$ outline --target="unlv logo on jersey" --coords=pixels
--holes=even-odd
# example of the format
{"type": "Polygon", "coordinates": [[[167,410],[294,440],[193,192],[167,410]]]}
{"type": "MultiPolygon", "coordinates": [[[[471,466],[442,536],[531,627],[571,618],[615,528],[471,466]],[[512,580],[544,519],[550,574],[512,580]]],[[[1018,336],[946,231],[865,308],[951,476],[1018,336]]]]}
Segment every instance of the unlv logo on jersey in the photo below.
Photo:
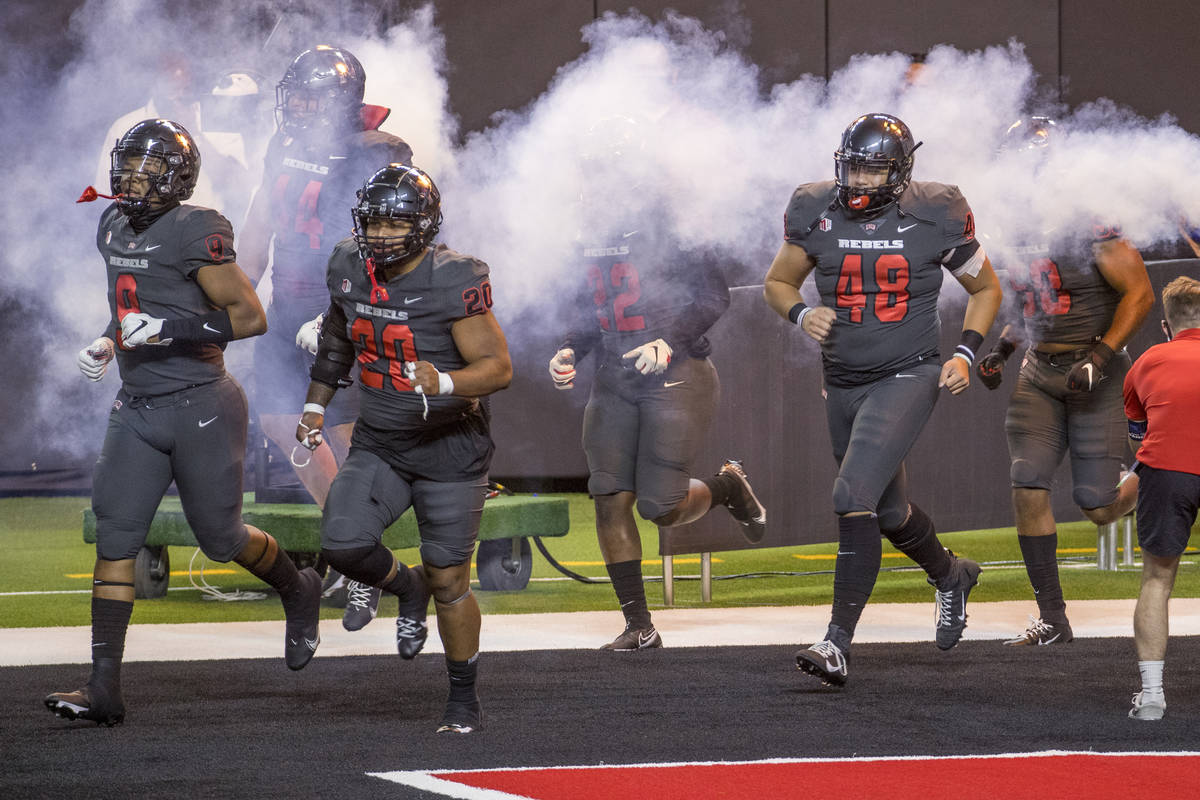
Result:
{"type": "Polygon", "coordinates": [[[879,223],[873,222],[860,223],[860,224],[864,231],[868,234],[874,234],[876,231],[879,223]]]}
{"type": "Polygon", "coordinates": [[[218,234],[214,234],[206,237],[206,244],[210,257],[215,261],[219,261],[223,257],[224,249],[223,237],[218,234]]]}
{"type": "Polygon", "coordinates": [[[818,228],[823,232],[829,232],[832,228],[832,221],[827,218],[822,218],[819,223],[818,228]]]}

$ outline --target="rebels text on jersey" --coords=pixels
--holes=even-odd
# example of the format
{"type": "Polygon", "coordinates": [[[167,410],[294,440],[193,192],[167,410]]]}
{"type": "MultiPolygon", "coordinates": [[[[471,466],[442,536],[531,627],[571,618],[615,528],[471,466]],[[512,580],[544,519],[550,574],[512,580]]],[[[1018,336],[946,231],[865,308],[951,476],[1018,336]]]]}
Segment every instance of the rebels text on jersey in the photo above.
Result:
{"type": "Polygon", "coordinates": [[[1013,301],[1020,309],[1024,322],[1027,339],[1036,344],[1045,342],[1085,346],[1095,341],[1109,330],[1121,296],[1101,274],[1094,258],[1093,249],[1098,243],[1120,239],[1121,231],[1113,226],[1095,225],[1089,236],[1064,236],[1050,233],[1043,242],[1026,244],[998,250],[997,260],[1013,291],[1013,301]]]}
{"type": "Polygon", "coordinates": [[[355,201],[356,192],[371,174],[391,162],[411,164],[412,150],[402,139],[378,130],[364,130],[344,137],[332,143],[308,142],[278,134],[270,141],[265,162],[265,179],[261,191],[267,192],[274,240],[272,283],[282,292],[292,296],[302,296],[306,293],[323,295],[326,262],[334,245],[350,233],[351,225],[350,209],[355,201]]]}
{"type": "Polygon", "coordinates": [[[593,240],[579,250],[587,285],[577,304],[578,320],[560,347],[571,347],[579,360],[599,342],[608,358],[620,358],[624,353],[661,337],[679,357],[705,358],[712,348],[704,334],[730,305],[727,282],[715,264],[689,256],[668,240],[641,231],[593,240]]]}
{"type": "Polygon", "coordinates": [[[873,381],[938,355],[939,323],[937,304],[943,277],[943,265],[954,249],[974,241],[974,224],[970,208],[957,187],[934,182],[912,182],[899,200],[871,219],[850,216],[835,200],[837,189],[832,181],[802,185],[795,191],[785,214],[785,240],[803,248],[815,264],[814,277],[823,305],[834,309],[838,318],[830,336],[821,346],[826,381],[839,386],[857,385],[873,381]]]}
{"type": "Polygon", "coordinates": [[[451,327],[456,320],[488,312],[493,304],[487,264],[441,245],[429,249],[416,268],[383,284],[390,296],[385,301],[370,303],[371,284],[353,238],[340,242],[329,259],[328,288],[332,303],[345,315],[345,329],[338,332],[353,343],[360,368],[361,400],[360,419],[379,431],[430,431],[480,411],[478,399],[437,395],[426,398],[429,408],[404,376],[403,363],[427,360],[443,373],[463,368],[467,364],[454,342],[451,327]]]}
{"type": "Polygon", "coordinates": [[[98,229],[96,244],[106,263],[109,307],[113,318],[109,329],[117,345],[117,362],[125,390],[134,397],[166,394],[194,385],[210,382],[224,376],[223,344],[178,341],[168,346],[145,345],[134,349],[126,348],[121,341],[120,322],[131,311],[166,319],[204,315],[216,309],[194,278],[201,267],[235,261],[233,232],[229,222],[215,210],[182,204],[164,214],[139,235],[114,203],[103,212],[98,229]]]}

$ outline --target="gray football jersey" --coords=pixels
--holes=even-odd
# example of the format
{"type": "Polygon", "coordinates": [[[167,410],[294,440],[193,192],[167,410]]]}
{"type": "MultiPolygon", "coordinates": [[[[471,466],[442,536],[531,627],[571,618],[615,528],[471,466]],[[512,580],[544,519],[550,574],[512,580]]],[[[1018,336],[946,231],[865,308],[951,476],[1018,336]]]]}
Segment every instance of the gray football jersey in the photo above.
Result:
{"type": "Polygon", "coordinates": [[[167,346],[146,345],[130,350],[121,342],[120,319],[133,310],[166,319],[203,315],[216,309],[195,279],[195,272],[203,266],[234,262],[233,232],[229,222],[215,210],[183,204],[165,213],[139,235],[114,203],[105,210],[99,223],[96,244],[107,266],[108,302],[116,330],[117,362],[125,390],[132,396],[160,395],[218,379],[224,374],[223,345],[194,342],[177,342],[167,346]]]}
{"type": "Polygon", "coordinates": [[[801,185],[794,193],[785,214],[785,240],[803,248],[815,263],[814,277],[822,304],[836,310],[837,319],[830,336],[821,346],[826,379],[832,385],[855,385],[869,382],[938,355],[939,321],[937,303],[943,277],[942,266],[950,251],[974,240],[974,223],[970,208],[957,187],[933,182],[913,182],[895,204],[869,220],[849,215],[836,200],[836,185],[831,181],[801,185]]]}
{"type": "Polygon", "coordinates": [[[384,284],[389,298],[373,304],[370,300],[371,283],[353,238],[338,243],[329,259],[328,284],[332,302],[337,304],[347,319],[345,334],[354,345],[360,368],[361,402],[360,418],[378,430],[429,430],[478,410],[479,400],[452,396],[428,396],[428,419],[424,418],[426,407],[402,372],[404,361],[427,361],[443,372],[461,369],[467,363],[453,341],[451,327],[456,320],[489,312],[493,302],[487,264],[438,244],[428,252],[415,269],[384,284]]]}
{"type": "Polygon", "coordinates": [[[1033,343],[1088,344],[1104,334],[1111,325],[1120,296],[1099,271],[1092,250],[1094,243],[1117,239],[1121,235],[1118,229],[1098,224],[1089,236],[1065,236],[1060,233],[1048,232],[1043,241],[1022,244],[999,252],[998,259],[1023,316],[1027,338],[1033,343]]]}

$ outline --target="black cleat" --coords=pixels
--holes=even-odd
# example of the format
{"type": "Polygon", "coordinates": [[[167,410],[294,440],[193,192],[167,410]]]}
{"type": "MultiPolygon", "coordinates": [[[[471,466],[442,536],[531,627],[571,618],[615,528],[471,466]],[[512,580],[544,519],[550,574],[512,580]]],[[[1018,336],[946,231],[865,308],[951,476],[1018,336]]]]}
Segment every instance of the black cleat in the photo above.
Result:
{"type": "Polygon", "coordinates": [[[619,651],[633,651],[657,648],[661,648],[663,644],[660,635],[652,625],[646,628],[636,628],[628,627],[610,643],[604,645],[599,649],[619,651]]]}
{"type": "Polygon", "coordinates": [[[302,670],[312,658],[320,642],[319,630],[320,608],[322,593],[322,579],[311,566],[299,571],[300,585],[294,593],[285,598],[283,603],[286,617],[285,632],[285,660],[290,670],[302,670]]]}
{"type": "Polygon", "coordinates": [[[935,639],[938,648],[944,650],[952,649],[959,641],[967,624],[966,604],[970,591],[978,583],[981,567],[975,562],[969,559],[957,557],[951,552],[953,563],[950,573],[946,580],[945,589],[938,588],[933,579],[926,579],[936,590],[936,616],[935,639]]]}
{"type": "Polygon", "coordinates": [[[442,720],[436,732],[439,733],[469,734],[482,728],[482,713],[480,701],[477,699],[469,702],[448,701],[442,720]]]}
{"type": "Polygon", "coordinates": [[[341,608],[345,608],[348,600],[348,586],[350,582],[344,575],[330,567],[327,571],[322,586],[322,599],[330,606],[341,608]]]}
{"type": "Polygon", "coordinates": [[[347,600],[343,616],[343,627],[349,631],[356,631],[362,629],[376,617],[381,593],[381,589],[356,581],[352,580],[347,582],[347,600]]]}
{"type": "Polygon", "coordinates": [[[830,640],[824,640],[797,652],[795,657],[798,669],[820,679],[825,685],[844,686],[848,677],[848,656],[840,647],[830,640]]]}
{"type": "Polygon", "coordinates": [[[1064,644],[1073,641],[1073,634],[1069,622],[1049,623],[1031,616],[1029,626],[1024,633],[1004,642],[1007,646],[1042,646],[1054,644],[1064,644]]]}
{"type": "Polygon", "coordinates": [[[398,652],[402,659],[411,660],[422,650],[428,636],[427,616],[428,604],[431,593],[426,581],[423,567],[410,567],[413,581],[410,598],[406,601],[401,600],[396,625],[396,639],[398,652]]]}
{"type": "Polygon", "coordinates": [[[751,543],[759,543],[766,533],[766,510],[756,496],[748,480],[747,475],[741,462],[736,460],[727,460],[719,471],[718,476],[729,477],[733,487],[725,504],[733,518],[741,524],[745,538],[751,543]]]}
{"type": "Polygon", "coordinates": [[[70,720],[80,719],[94,721],[101,725],[112,727],[123,723],[125,715],[125,708],[119,691],[105,690],[90,684],[80,689],[72,692],[53,693],[44,698],[44,705],[58,717],[70,720]]]}

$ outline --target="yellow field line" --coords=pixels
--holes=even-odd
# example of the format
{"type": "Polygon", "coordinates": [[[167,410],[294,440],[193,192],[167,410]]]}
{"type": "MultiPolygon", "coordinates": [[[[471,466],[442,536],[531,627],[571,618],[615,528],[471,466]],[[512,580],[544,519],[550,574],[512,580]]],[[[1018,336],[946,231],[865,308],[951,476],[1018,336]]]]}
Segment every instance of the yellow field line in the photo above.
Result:
{"type": "MultiPolygon", "coordinates": [[[[243,571],[238,570],[223,568],[207,568],[202,571],[206,575],[229,575],[241,573],[243,571]]],[[[65,577],[76,579],[89,579],[93,577],[92,573],[84,574],[66,574],[65,577]]],[[[188,571],[184,570],[182,571],[171,571],[170,576],[188,576],[188,571]]]]}

